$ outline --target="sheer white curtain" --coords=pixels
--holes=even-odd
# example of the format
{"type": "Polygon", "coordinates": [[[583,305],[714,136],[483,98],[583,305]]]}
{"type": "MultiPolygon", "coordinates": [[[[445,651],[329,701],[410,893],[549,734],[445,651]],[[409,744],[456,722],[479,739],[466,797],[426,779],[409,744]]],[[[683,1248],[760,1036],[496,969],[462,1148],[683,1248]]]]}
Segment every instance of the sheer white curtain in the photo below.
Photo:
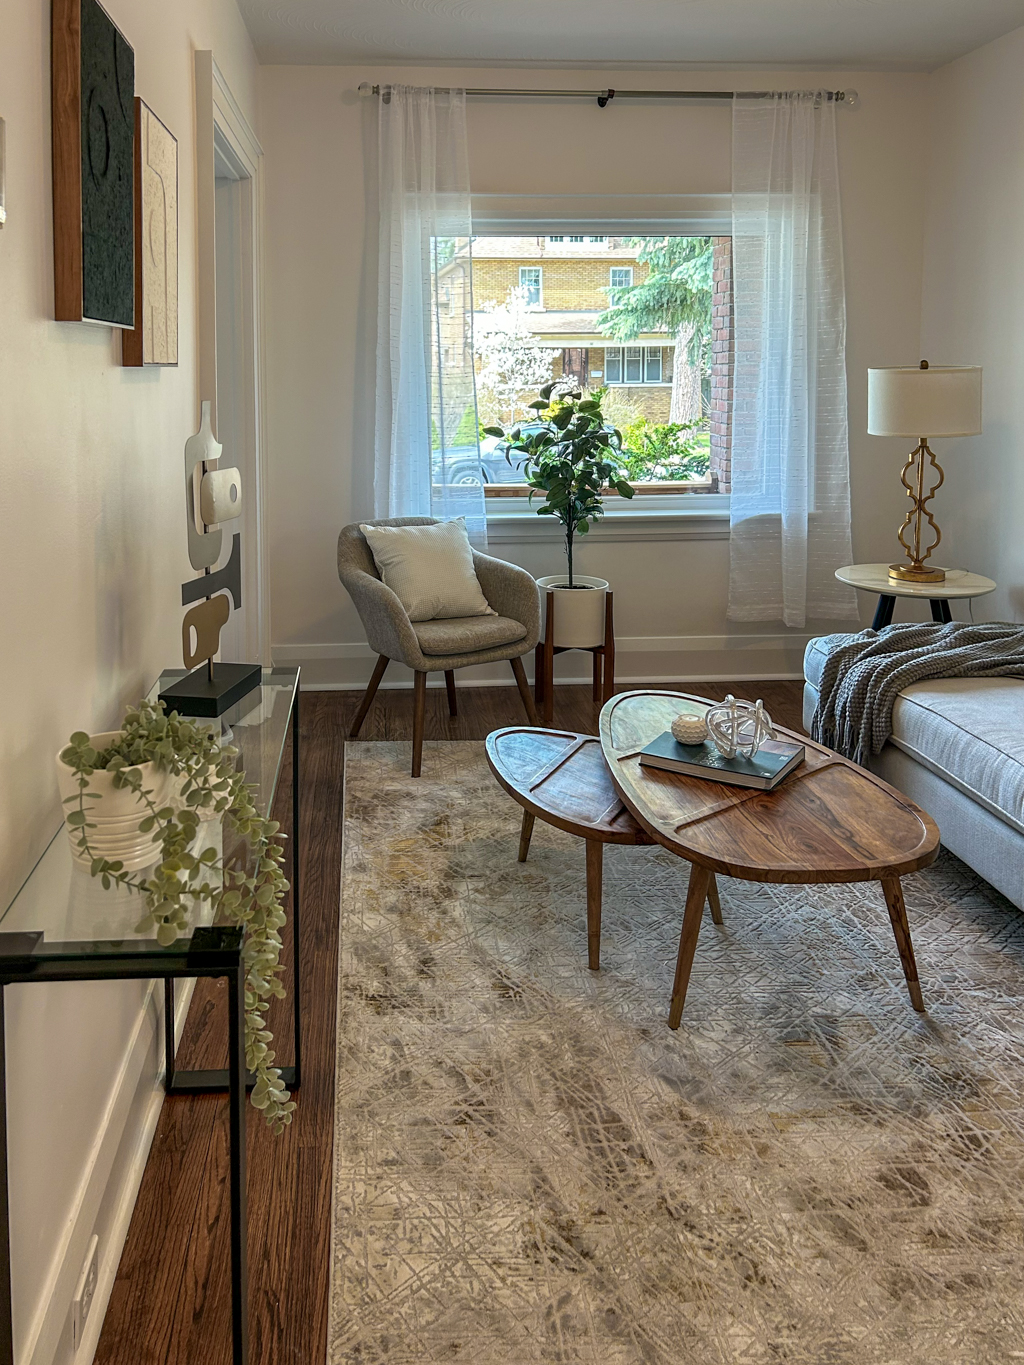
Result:
{"type": "Polygon", "coordinates": [[[382,91],[377,119],[379,224],[374,442],[374,514],[378,517],[429,515],[447,519],[464,515],[470,536],[477,545],[487,544],[483,487],[477,471],[479,452],[473,349],[471,262],[471,214],[464,92],[391,85],[382,91]]]}
{"type": "Polygon", "coordinates": [[[777,620],[802,628],[808,619],[849,620],[857,616],[854,590],[835,580],[834,569],[851,562],[848,428],[845,359],[845,302],[834,102],[816,92],[783,92],[735,98],[733,108],[733,262],[735,359],[732,440],[729,620],[777,620]]]}

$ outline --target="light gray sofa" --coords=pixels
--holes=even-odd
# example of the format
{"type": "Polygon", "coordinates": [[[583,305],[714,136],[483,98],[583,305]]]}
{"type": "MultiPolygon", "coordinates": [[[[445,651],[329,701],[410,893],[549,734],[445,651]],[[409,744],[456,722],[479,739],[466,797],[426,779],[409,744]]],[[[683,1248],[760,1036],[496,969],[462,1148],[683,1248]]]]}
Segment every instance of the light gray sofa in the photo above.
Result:
{"type": "MultiPolygon", "coordinates": [[[[942,679],[912,684],[901,693],[894,706],[892,738],[871,764],[873,771],[929,812],[939,825],[943,844],[1019,907],[1024,909],[1024,678],[942,679]]],[[[805,650],[803,720],[808,731],[817,702],[819,683],[825,658],[820,639],[812,639],[805,650]]]]}

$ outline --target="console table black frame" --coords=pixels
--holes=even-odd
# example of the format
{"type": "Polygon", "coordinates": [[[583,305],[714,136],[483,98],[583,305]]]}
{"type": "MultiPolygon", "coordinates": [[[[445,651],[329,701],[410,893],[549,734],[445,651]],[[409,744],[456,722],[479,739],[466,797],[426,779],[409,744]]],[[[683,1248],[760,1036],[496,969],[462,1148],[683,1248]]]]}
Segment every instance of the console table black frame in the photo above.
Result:
{"type": "MultiPolygon", "coordinates": [[[[254,1084],[254,1076],[246,1070],[244,1042],[245,972],[242,957],[243,930],[233,926],[196,927],[191,936],[165,948],[150,939],[98,940],[75,942],[44,941],[42,932],[0,932],[0,1365],[15,1365],[12,1314],[7,1125],[5,987],[10,984],[49,981],[163,979],[165,994],[165,1088],[168,1093],[228,1092],[232,1334],[232,1365],[248,1365],[247,1213],[245,1119],[246,1090],[254,1084]],[[174,983],[175,979],[226,978],[228,982],[229,1057],[227,1069],[175,1070],[174,983]]],[[[292,960],[294,1015],[294,1065],[281,1068],[283,1079],[292,1091],[301,1084],[301,1030],[299,902],[299,675],[296,669],[290,720],[292,728],[292,960]]]]}

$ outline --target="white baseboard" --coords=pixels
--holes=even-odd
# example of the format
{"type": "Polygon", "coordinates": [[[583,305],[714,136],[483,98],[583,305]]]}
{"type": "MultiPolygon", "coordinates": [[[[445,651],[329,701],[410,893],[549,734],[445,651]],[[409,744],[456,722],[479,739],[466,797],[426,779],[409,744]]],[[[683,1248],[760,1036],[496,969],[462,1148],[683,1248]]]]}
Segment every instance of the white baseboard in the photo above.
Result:
{"type": "MultiPolygon", "coordinates": [[[[60,1248],[55,1256],[47,1288],[28,1333],[23,1354],[25,1365],[92,1365],[163,1101],[163,1064],[162,987],[153,981],[146,995],[76,1193],[60,1248]],[[100,1235],[97,1285],[81,1345],[74,1351],[71,1323],[71,1301],[90,1239],[95,1231],[100,1235]]],[[[179,1040],[196,983],[192,979],[177,984],[174,1036],[179,1040]]]]}
{"type": "MultiPolygon", "coordinates": [[[[646,686],[655,687],[681,683],[696,683],[762,681],[803,681],[803,672],[770,673],[760,670],[749,674],[731,671],[726,679],[719,673],[704,675],[693,674],[650,677],[616,677],[616,688],[646,686]]],[[[365,691],[366,682],[349,682],[313,681],[301,685],[302,692],[353,691],[365,691]]],[[[514,682],[497,679],[475,680],[465,685],[483,688],[514,688],[514,682]]],[[[591,685],[592,678],[580,677],[555,678],[555,686],[570,686],[591,685]]],[[[412,690],[414,683],[410,680],[397,680],[381,690],[412,690]]],[[[443,681],[427,682],[428,689],[444,689],[443,681]]]]}
{"type": "MultiPolygon", "coordinates": [[[[795,680],[802,678],[803,652],[812,632],[623,637],[616,641],[617,660],[616,683],[621,686],[717,681],[795,680]]],[[[273,658],[280,665],[299,665],[303,670],[303,690],[360,690],[366,687],[376,656],[365,641],[274,645],[273,658]]],[[[591,663],[583,652],[571,652],[556,660],[556,684],[588,684],[591,679],[591,663]]],[[[509,686],[511,678],[507,663],[475,666],[459,674],[463,686],[509,686]]],[[[384,684],[390,689],[412,687],[412,672],[399,663],[391,665],[384,684]]],[[[441,688],[444,681],[440,674],[430,676],[429,686],[441,688]]],[[[532,679],[533,653],[524,658],[527,674],[532,679]]]]}

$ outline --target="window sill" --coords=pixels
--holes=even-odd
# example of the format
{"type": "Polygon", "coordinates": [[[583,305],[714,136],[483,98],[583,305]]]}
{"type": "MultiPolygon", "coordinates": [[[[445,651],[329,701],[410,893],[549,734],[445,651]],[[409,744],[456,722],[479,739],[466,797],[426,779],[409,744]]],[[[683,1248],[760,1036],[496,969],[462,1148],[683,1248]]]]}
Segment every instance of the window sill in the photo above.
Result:
{"type": "MultiPolygon", "coordinates": [[[[607,499],[604,516],[585,536],[586,541],[643,541],[697,539],[727,539],[729,535],[729,494],[685,494],[638,495],[631,500],[607,499]]],[[[554,517],[538,516],[538,500],[531,507],[526,497],[503,498],[487,502],[488,539],[492,542],[546,543],[559,541],[564,533],[554,517]]]]}

